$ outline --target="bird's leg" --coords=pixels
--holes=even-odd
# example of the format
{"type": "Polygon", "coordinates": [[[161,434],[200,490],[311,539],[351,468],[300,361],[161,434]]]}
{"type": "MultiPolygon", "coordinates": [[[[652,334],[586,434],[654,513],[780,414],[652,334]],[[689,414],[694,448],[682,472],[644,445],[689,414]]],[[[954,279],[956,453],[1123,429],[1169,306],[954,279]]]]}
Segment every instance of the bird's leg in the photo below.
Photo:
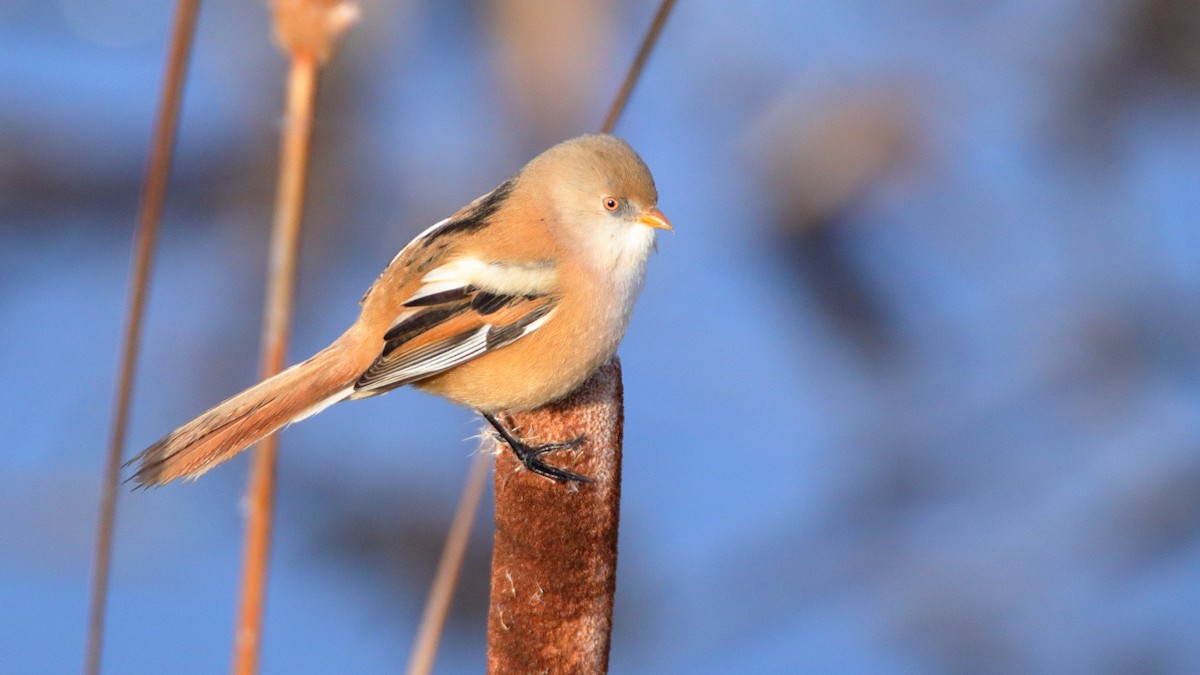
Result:
{"type": "Polygon", "coordinates": [[[526,468],[535,473],[559,482],[573,482],[588,483],[592,482],[590,478],[549,465],[540,459],[541,455],[558,450],[578,448],[582,443],[585,437],[581,436],[568,441],[547,443],[538,445],[529,445],[519,440],[492,415],[487,413],[480,414],[495,428],[498,434],[508,445],[517,457],[526,468]]]}

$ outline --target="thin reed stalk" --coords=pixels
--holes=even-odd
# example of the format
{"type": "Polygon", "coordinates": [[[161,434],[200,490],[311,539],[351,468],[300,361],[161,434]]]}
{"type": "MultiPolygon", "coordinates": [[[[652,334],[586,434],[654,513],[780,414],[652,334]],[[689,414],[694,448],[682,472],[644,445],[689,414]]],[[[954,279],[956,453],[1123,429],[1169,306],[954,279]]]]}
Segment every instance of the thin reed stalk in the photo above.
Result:
{"type": "MultiPolygon", "coordinates": [[[[290,58],[285,119],[281,142],[281,160],[269,258],[269,274],[262,340],[262,378],[272,376],[284,368],[290,331],[316,90],[320,67],[333,52],[342,34],[357,17],[356,4],[334,0],[277,0],[273,4],[276,36],[290,58]]],[[[261,656],[262,630],[273,518],[277,449],[277,434],[260,443],[254,454],[246,503],[246,523],[242,584],[234,646],[232,671],[241,675],[257,674],[261,656]]]]}
{"type": "Polygon", "coordinates": [[[475,457],[466,483],[463,489],[443,550],[423,615],[408,668],[407,675],[428,675],[432,670],[441,636],[469,541],[470,534],[482,496],[492,455],[480,451],[475,457]]]}
{"type": "Polygon", "coordinates": [[[677,0],[663,0],[660,4],[635,57],[600,129],[601,133],[611,133],[615,128],[623,112],[635,86],[659,38],[669,16],[677,0]]]}
{"type": "Polygon", "coordinates": [[[199,6],[199,0],[179,0],[176,6],[163,82],[137,217],[130,276],[129,295],[118,371],[110,438],[105,461],[94,550],[84,668],[85,675],[97,675],[101,666],[120,469],[128,426],[134,379],[138,360],[148,287],[174,152],[183,92],[199,6]]]}

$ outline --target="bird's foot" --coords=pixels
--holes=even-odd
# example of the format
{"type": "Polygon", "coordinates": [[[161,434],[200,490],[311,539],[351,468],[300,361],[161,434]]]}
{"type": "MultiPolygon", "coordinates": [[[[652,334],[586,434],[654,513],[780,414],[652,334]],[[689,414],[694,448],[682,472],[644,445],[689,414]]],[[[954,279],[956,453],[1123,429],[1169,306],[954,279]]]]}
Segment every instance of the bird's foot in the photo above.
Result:
{"type": "Polygon", "coordinates": [[[550,465],[542,460],[541,456],[551,452],[577,449],[585,440],[585,436],[580,436],[568,441],[547,443],[538,445],[530,445],[510,438],[506,441],[518,459],[530,471],[559,482],[571,482],[588,483],[592,482],[590,478],[550,465]]]}
{"type": "Polygon", "coordinates": [[[591,483],[592,479],[551,465],[542,460],[542,456],[548,453],[563,450],[573,450],[579,448],[587,437],[582,435],[570,440],[533,445],[520,441],[491,415],[483,415],[496,430],[496,436],[507,444],[519,461],[529,470],[537,474],[562,483],[574,482],[581,483],[591,483]]]}

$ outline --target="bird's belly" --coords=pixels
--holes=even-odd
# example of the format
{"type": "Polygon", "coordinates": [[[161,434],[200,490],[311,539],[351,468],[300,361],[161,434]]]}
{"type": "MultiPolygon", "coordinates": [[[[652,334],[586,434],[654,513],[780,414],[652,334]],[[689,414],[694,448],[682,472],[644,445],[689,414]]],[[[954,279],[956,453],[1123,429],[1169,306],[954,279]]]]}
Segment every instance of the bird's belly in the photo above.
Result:
{"type": "Polygon", "coordinates": [[[415,383],[415,387],[483,412],[521,411],[538,407],[564,397],[580,385],[614,353],[625,327],[621,317],[597,312],[595,307],[578,309],[560,304],[553,319],[536,331],[505,347],[485,354],[442,373],[415,383]],[[588,311],[587,321],[571,321],[573,310],[588,311]]]}

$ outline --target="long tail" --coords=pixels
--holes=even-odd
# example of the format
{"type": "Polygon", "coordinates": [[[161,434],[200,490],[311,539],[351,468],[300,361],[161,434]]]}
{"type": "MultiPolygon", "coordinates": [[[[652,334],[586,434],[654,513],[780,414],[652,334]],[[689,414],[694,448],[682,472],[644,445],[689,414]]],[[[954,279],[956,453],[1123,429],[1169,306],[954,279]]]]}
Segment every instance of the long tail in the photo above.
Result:
{"type": "Polygon", "coordinates": [[[129,464],[140,463],[131,479],[140,487],[161,485],[181,477],[194,479],[280,428],[318,412],[350,395],[354,383],[366,367],[355,356],[353,337],[349,333],[309,359],[234,396],[172,432],[130,460],[129,464]]]}

